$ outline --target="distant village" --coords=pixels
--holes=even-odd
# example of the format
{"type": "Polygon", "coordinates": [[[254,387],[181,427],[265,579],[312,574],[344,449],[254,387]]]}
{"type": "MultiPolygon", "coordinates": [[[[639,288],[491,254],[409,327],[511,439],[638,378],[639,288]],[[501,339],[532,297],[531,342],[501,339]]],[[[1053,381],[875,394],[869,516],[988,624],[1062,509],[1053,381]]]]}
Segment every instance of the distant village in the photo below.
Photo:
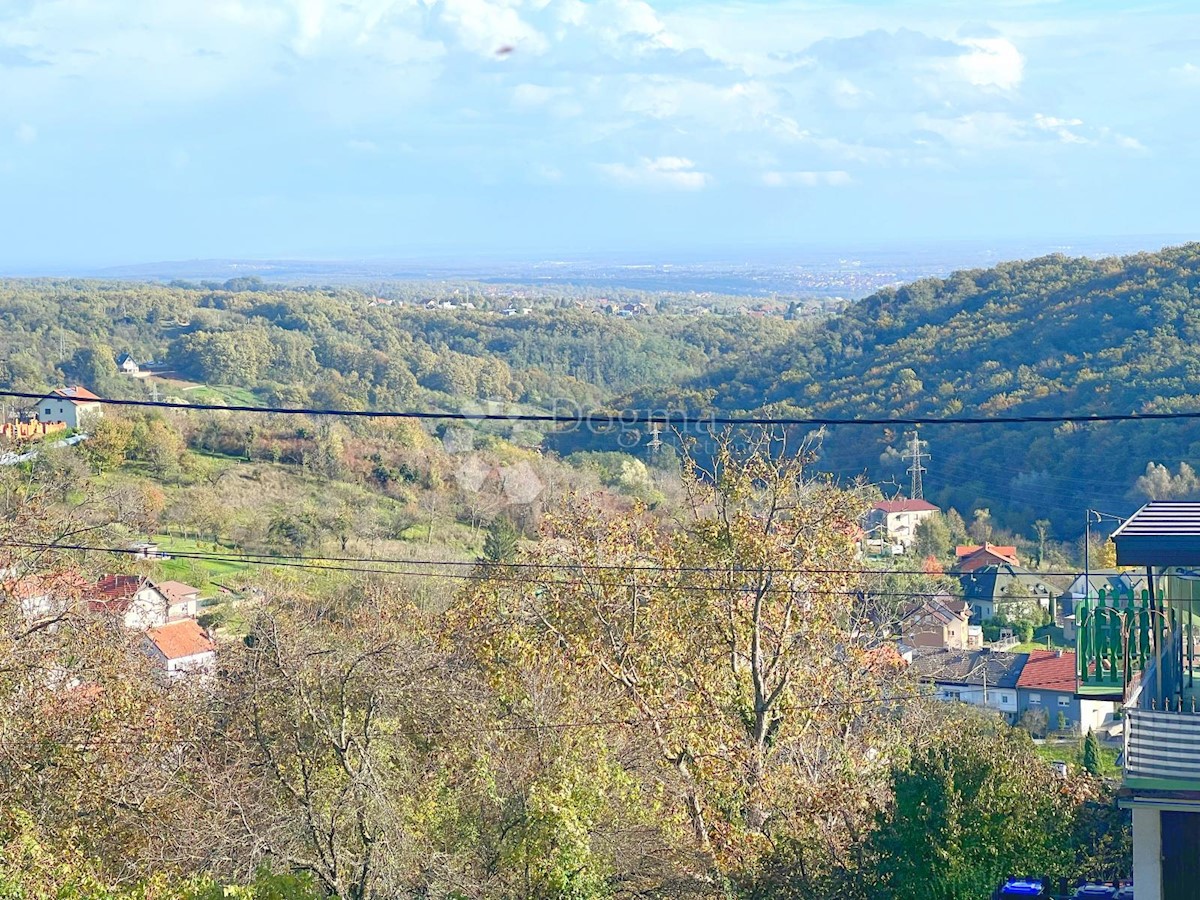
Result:
{"type": "MultiPolygon", "coordinates": [[[[1112,738],[1120,734],[1117,703],[1076,696],[1077,652],[1060,646],[1014,653],[1019,640],[1012,627],[1000,626],[994,641],[985,640],[984,623],[1009,619],[1014,606],[1025,612],[1032,603],[1060,631],[1063,643],[1073,645],[1076,638],[1076,608],[1087,596],[1139,597],[1146,586],[1146,577],[1114,569],[1097,569],[1076,575],[1066,587],[1056,587],[1047,578],[1022,565],[1016,546],[985,543],[955,547],[955,565],[944,574],[958,580],[960,595],[945,592],[926,597],[915,597],[900,611],[896,650],[940,700],[968,703],[996,711],[1011,724],[1023,724],[1040,737],[1050,732],[1086,734],[1090,731],[1112,738]]],[[[911,558],[919,524],[942,511],[927,500],[900,498],[876,502],[864,522],[864,547],[871,553],[911,558]]]]}

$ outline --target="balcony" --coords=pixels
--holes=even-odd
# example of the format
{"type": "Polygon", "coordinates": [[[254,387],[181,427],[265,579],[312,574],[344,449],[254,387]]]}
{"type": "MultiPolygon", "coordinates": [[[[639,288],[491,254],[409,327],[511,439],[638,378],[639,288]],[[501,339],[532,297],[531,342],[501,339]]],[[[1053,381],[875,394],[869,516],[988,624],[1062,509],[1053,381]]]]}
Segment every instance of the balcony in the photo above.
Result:
{"type": "Polygon", "coordinates": [[[1190,712],[1190,704],[1185,712],[1147,709],[1131,709],[1126,712],[1124,782],[1129,789],[1141,790],[1193,791],[1200,787],[1200,713],[1190,712]]]}

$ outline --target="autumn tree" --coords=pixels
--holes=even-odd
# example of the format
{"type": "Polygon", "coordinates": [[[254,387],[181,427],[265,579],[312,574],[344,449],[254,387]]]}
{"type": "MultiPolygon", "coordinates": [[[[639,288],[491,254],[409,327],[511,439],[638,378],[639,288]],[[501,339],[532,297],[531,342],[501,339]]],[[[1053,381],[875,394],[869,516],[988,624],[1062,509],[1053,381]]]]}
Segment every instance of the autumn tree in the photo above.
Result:
{"type": "Polygon", "coordinates": [[[567,709],[587,710],[591,716],[630,720],[657,751],[661,782],[670,788],[669,821],[685,824],[693,846],[729,877],[748,877],[780,841],[803,849],[802,870],[828,868],[848,844],[847,810],[862,828],[880,782],[862,773],[881,772],[892,744],[883,737],[898,721],[879,702],[890,664],[858,639],[869,629],[853,615],[849,598],[856,593],[855,525],[866,506],[864,498],[810,474],[811,448],[789,448],[783,438],[765,432],[747,439],[725,435],[705,470],[692,458],[686,464],[687,513],[672,524],[642,511],[623,517],[608,516],[579,499],[545,521],[540,538],[518,560],[539,570],[537,579],[514,578],[512,568],[493,566],[464,598],[458,615],[480,633],[477,656],[514,697],[525,696],[531,681],[554,684],[567,709]]]}

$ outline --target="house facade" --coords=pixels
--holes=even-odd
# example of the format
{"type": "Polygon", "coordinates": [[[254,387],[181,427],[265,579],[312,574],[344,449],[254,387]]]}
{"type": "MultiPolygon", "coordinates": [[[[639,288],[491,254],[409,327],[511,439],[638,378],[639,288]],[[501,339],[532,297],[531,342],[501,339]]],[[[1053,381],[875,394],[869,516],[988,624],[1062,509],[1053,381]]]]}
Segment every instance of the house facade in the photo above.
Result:
{"type": "Polygon", "coordinates": [[[166,581],[154,584],[158,591],[166,597],[168,605],[167,616],[169,621],[174,621],[185,618],[195,618],[198,610],[199,594],[199,589],[178,581],[166,581]]]}
{"type": "Polygon", "coordinates": [[[1193,900],[1200,882],[1200,713],[1196,712],[1200,687],[1194,682],[1197,664],[1196,617],[1200,612],[1200,503],[1154,501],[1142,507],[1113,533],[1117,566],[1134,566],[1146,575],[1146,594],[1124,603],[1124,598],[1086,597],[1076,605],[1077,693],[1084,698],[1123,702],[1125,752],[1120,805],[1132,810],[1133,870],[1138,900],[1193,900]]]}
{"type": "Polygon", "coordinates": [[[943,594],[914,605],[907,610],[901,622],[901,640],[908,646],[919,648],[940,648],[961,650],[982,648],[982,630],[977,626],[970,626],[971,609],[968,604],[947,594],[943,594]]]}
{"type": "Polygon", "coordinates": [[[43,423],[64,422],[69,429],[78,430],[89,419],[103,415],[102,404],[98,402],[100,398],[85,388],[78,386],[55,390],[37,402],[36,415],[38,420],[43,423]]]}
{"type": "Polygon", "coordinates": [[[143,577],[134,575],[105,575],[88,592],[87,602],[88,610],[95,614],[118,617],[126,628],[139,631],[168,623],[170,604],[168,599],[154,583],[143,577]]]}
{"type": "Polygon", "coordinates": [[[1014,607],[1035,604],[1048,611],[1054,598],[1061,592],[1032,572],[1020,566],[1005,563],[1001,565],[987,565],[970,572],[957,574],[962,586],[964,600],[971,606],[973,621],[980,623],[994,618],[1001,611],[1012,612],[1014,607]]]}
{"type": "Polygon", "coordinates": [[[922,520],[940,512],[939,508],[922,499],[883,500],[875,504],[867,515],[865,527],[868,533],[882,534],[891,545],[900,552],[906,552],[915,543],[916,529],[922,520]]]}
{"type": "Polygon", "coordinates": [[[1019,715],[1031,712],[1046,714],[1048,728],[1057,731],[1060,713],[1069,729],[1084,736],[1091,730],[1099,730],[1112,719],[1116,706],[1113,702],[1082,697],[1076,695],[1076,655],[1074,651],[1052,650],[1038,650],[1030,653],[1018,679],[1017,686],[1019,715]]]}

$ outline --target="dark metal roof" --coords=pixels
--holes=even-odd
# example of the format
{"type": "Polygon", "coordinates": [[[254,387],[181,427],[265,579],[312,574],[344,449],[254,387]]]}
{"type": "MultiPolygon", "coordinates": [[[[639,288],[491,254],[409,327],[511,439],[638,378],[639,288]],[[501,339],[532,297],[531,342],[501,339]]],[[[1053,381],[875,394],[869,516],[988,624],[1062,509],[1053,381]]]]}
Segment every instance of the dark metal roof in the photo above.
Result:
{"type": "Polygon", "coordinates": [[[1200,565],[1200,503],[1155,501],[1145,505],[1124,522],[1111,536],[1116,546],[1117,565],[1175,566],[1200,565]]]}
{"type": "Polygon", "coordinates": [[[913,651],[911,666],[921,680],[950,684],[981,685],[986,682],[989,687],[1015,688],[1029,654],[996,652],[985,649],[962,651],[928,648],[913,651]]]}

